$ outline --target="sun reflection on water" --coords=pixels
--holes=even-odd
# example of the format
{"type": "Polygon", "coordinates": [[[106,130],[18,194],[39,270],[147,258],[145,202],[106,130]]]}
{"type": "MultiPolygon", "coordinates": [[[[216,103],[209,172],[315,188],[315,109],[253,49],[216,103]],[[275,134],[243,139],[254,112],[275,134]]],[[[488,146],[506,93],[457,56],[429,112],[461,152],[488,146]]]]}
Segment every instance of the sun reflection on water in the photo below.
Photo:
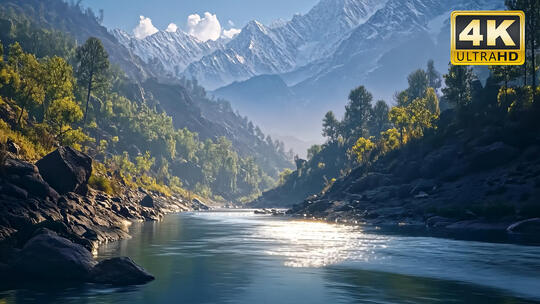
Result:
{"type": "Polygon", "coordinates": [[[362,260],[366,261],[371,258],[375,247],[384,247],[385,245],[376,236],[363,233],[360,227],[325,223],[326,222],[308,221],[299,220],[297,221],[274,221],[260,226],[257,232],[261,238],[269,239],[278,244],[267,251],[266,254],[285,257],[285,265],[291,267],[321,267],[338,263],[347,260],[362,260]]]}

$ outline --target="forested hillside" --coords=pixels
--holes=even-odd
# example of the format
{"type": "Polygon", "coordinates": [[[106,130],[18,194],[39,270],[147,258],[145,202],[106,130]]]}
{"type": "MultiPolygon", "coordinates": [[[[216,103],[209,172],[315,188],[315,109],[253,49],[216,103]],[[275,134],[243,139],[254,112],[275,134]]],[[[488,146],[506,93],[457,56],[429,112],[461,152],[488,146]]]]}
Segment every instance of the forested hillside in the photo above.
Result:
{"type": "MultiPolygon", "coordinates": [[[[458,186],[472,182],[473,177],[488,185],[486,189],[477,185],[475,202],[500,200],[512,204],[516,203],[516,196],[524,195],[518,201],[525,204],[538,195],[538,183],[533,180],[538,173],[532,173],[520,183],[526,187],[512,191],[487,189],[499,184],[483,180],[496,177],[482,175],[487,170],[496,175],[505,175],[518,164],[523,168],[540,143],[537,134],[539,125],[534,121],[538,114],[540,88],[535,86],[537,69],[533,70],[533,62],[531,58],[524,67],[490,66],[490,76],[483,86],[470,67],[451,66],[445,75],[443,88],[441,74],[435,70],[432,60],[428,62],[427,69],[414,71],[407,77],[409,88],[395,94],[395,106],[390,108],[385,101],[374,101],[372,95],[362,86],[351,91],[343,119],[339,120],[331,111],[323,118],[323,134],[327,139],[326,144],[312,146],[308,151],[308,160],[296,159],[297,170],[284,172],[280,178],[280,186],[267,192],[260,198],[253,202],[253,206],[290,206],[295,203],[304,202],[296,211],[303,212],[313,201],[324,200],[321,211],[331,207],[333,200],[355,201],[366,196],[372,199],[377,187],[406,184],[404,196],[395,194],[392,189],[379,189],[386,195],[396,195],[398,202],[410,194],[432,196],[431,191],[457,179],[461,181],[458,186]]],[[[449,194],[458,202],[459,190],[452,188],[449,194]]],[[[376,200],[390,200],[389,196],[380,196],[376,200]]],[[[537,163],[528,164],[533,172],[537,163]]],[[[448,201],[453,198],[444,196],[448,201]]]]}
{"type": "Polygon", "coordinates": [[[90,9],[83,12],[78,4],[68,4],[59,0],[49,1],[0,1],[0,16],[2,51],[0,94],[2,102],[1,112],[2,142],[4,146],[14,144],[20,148],[20,156],[27,159],[38,159],[59,145],[70,145],[89,154],[96,160],[94,167],[93,186],[107,192],[114,192],[124,186],[140,187],[165,193],[191,191],[209,198],[244,201],[257,196],[261,190],[271,187],[280,170],[291,165],[282,144],[267,137],[246,118],[233,111],[228,102],[208,99],[204,90],[191,80],[166,81],[148,77],[150,73],[118,43],[99,23],[99,19],[90,9]]]}

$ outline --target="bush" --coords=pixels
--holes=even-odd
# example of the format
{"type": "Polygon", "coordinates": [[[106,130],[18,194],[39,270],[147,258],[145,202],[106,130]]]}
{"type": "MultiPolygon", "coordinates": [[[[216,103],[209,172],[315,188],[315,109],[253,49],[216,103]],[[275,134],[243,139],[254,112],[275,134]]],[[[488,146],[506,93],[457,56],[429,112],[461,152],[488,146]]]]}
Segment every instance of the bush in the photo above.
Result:
{"type": "Polygon", "coordinates": [[[105,177],[92,174],[88,182],[89,186],[94,189],[105,192],[106,193],[110,195],[114,194],[113,188],[110,181],[105,177]]]}

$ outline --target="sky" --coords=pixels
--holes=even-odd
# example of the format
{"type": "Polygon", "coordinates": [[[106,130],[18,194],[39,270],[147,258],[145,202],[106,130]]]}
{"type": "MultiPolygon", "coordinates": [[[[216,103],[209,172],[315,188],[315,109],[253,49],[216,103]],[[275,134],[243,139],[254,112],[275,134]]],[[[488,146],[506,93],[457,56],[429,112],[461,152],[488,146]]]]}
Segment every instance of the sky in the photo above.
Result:
{"type": "MultiPolygon", "coordinates": [[[[164,30],[169,27],[170,30],[176,28],[168,26],[172,23],[185,31],[193,30],[202,31],[201,27],[206,23],[219,22],[223,30],[229,30],[233,28],[240,29],[248,22],[254,19],[264,24],[269,24],[275,20],[280,19],[288,20],[296,13],[305,13],[319,1],[317,0],[84,0],[83,5],[91,8],[97,13],[100,9],[104,9],[104,25],[109,28],[119,28],[131,33],[137,26],[142,25],[139,29],[142,36],[152,33],[155,29],[164,30]],[[191,14],[190,22],[191,26],[188,26],[188,18],[191,14]],[[198,20],[192,15],[199,15],[198,20]],[[205,16],[206,11],[211,13],[205,16]],[[142,15],[146,19],[141,19],[142,15]]],[[[209,32],[203,33],[201,37],[212,37],[216,34],[209,32]]]]}

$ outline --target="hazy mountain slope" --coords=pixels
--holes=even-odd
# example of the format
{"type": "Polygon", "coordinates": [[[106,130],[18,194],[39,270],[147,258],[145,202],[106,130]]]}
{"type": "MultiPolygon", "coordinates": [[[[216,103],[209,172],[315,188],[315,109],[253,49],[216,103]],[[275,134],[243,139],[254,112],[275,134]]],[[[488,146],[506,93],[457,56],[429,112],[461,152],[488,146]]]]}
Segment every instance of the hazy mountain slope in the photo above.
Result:
{"type": "Polygon", "coordinates": [[[106,28],[97,23],[97,19],[90,10],[83,11],[63,1],[59,1],[27,0],[23,1],[13,0],[0,0],[0,5],[3,10],[25,15],[40,27],[51,28],[68,33],[80,44],[85,42],[89,37],[93,36],[99,38],[102,42],[108,53],[112,61],[122,67],[125,73],[132,78],[140,80],[154,75],[147,69],[145,69],[144,63],[138,57],[134,56],[108,32],[106,28]]]}
{"type": "Polygon", "coordinates": [[[270,175],[276,177],[279,170],[292,165],[283,151],[279,152],[273,142],[270,146],[264,138],[260,138],[250,130],[247,118],[235,113],[228,103],[218,103],[209,99],[206,95],[205,90],[193,82],[182,79],[164,81],[163,77],[157,78],[153,77],[153,69],[149,67],[138,57],[118,42],[116,38],[100,25],[91,11],[82,14],[80,7],[70,5],[60,0],[31,0],[22,2],[15,0],[0,0],[0,12],[12,12],[18,15],[24,15],[38,26],[66,32],[75,38],[79,43],[83,43],[87,38],[93,36],[102,40],[112,63],[120,66],[130,77],[130,81],[123,90],[129,99],[141,102],[145,102],[165,112],[171,116],[176,127],[181,128],[187,127],[191,132],[197,132],[202,139],[224,136],[233,143],[233,147],[240,155],[253,157],[261,167],[270,175]]]}
{"type": "MultiPolygon", "coordinates": [[[[345,103],[350,90],[363,83],[377,98],[384,98],[387,102],[391,102],[393,93],[406,87],[406,74],[418,68],[424,68],[428,59],[435,59],[436,68],[442,71],[446,70],[449,59],[449,23],[450,11],[458,9],[468,10],[481,9],[504,9],[504,1],[500,0],[449,1],[435,0],[389,0],[364,22],[359,25],[334,47],[336,51],[286,73],[278,74],[290,87],[278,91],[281,96],[283,91],[292,92],[290,99],[272,98],[272,94],[266,99],[266,103],[255,100],[260,113],[249,113],[255,117],[274,109],[276,105],[287,104],[302,108],[290,122],[269,123],[261,122],[265,129],[282,128],[291,130],[292,135],[310,138],[319,137],[320,120],[326,111],[333,110],[339,114],[345,103]],[[296,128],[297,122],[301,121],[309,128],[296,128]]],[[[264,89],[256,92],[256,88],[265,87],[258,82],[251,88],[246,87],[254,82],[247,79],[241,89],[234,93],[231,86],[227,87],[227,95],[234,106],[244,107],[247,98],[265,95],[264,89]]],[[[284,108],[280,114],[288,115],[292,113],[284,108]]],[[[330,24],[336,27],[336,19],[330,24]]],[[[217,94],[221,94],[224,90],[218,89],[217,94]]]]}

